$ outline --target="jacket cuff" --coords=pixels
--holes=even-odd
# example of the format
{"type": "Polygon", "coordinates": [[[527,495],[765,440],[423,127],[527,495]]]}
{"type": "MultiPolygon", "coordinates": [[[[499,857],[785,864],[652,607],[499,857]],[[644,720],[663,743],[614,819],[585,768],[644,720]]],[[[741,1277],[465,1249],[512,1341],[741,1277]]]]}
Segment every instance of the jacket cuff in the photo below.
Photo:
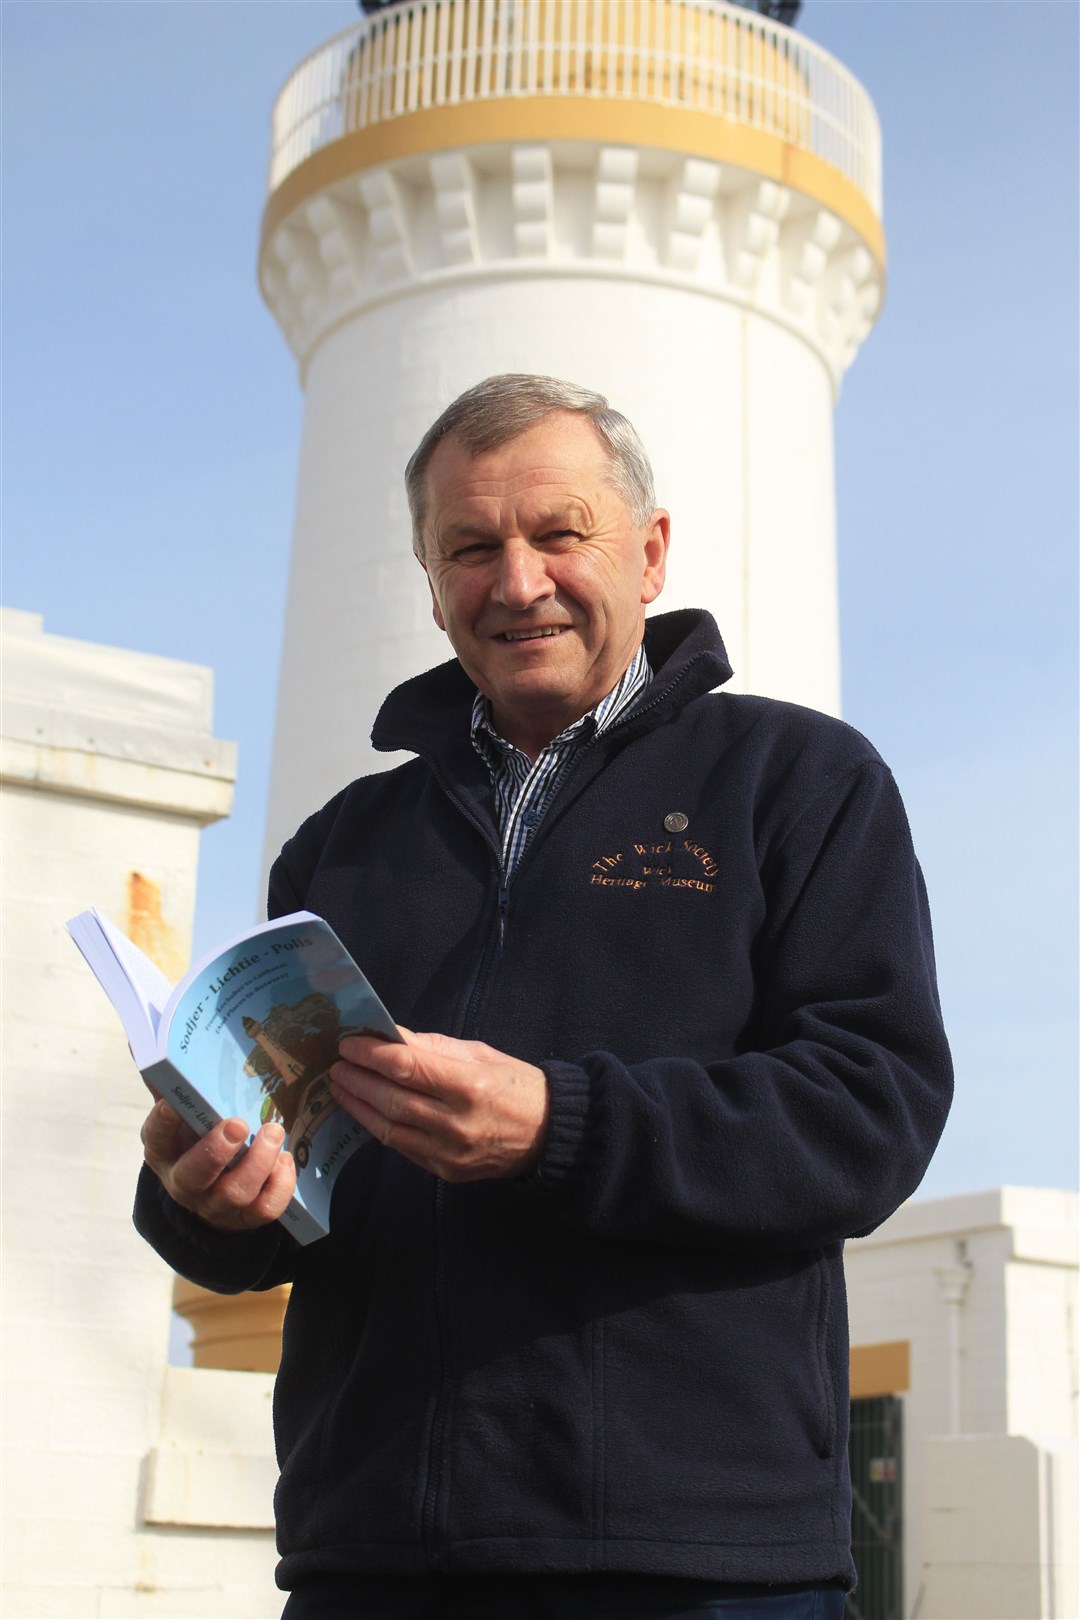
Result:
{"type": "Polygon", "coordinates": [[[549,1106],[547,1131],[542,1152],[533,1174],[533,1179],[554,1184],[574,1184],[581,1177],[586,1159],[593,1099],[589,1076],[581,1066],[559,1062],[548,1062],[541,1065],[548,1082],[549,1106]]]}
{"type": "Polygon", "coordinates": [[[274,1260],[282,1240],[291,1241],[277,1223],[248,1232],[228,1232],[220,1230],[183,1208],[170,1197],[157,1176],[144,1164],[140,1173],[132,1219],[138,1232],[172,1268],[191,1282],[223,1294],[238,1293],[258,1286],[274,1260]]]}

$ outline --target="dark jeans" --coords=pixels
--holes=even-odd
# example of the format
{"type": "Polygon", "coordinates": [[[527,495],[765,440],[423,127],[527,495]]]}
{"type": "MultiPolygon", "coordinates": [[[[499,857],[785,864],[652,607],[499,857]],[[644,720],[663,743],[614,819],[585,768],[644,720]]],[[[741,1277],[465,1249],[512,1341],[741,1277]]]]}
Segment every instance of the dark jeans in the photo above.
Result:
{"type": "Polygon", "coordinates": [[[742,1587],[708,1581],[657,1576],[600,1574],[579,1576],[459,1575],[416,1577],[369,1576],[344,1579],[325,1579],[306,1584],[290,1596],[281,1620],[707,1620],[711,1615],[726,1620],[843,1620],[845,1596],[841,1589],[814,1587],[742,1587]]]}

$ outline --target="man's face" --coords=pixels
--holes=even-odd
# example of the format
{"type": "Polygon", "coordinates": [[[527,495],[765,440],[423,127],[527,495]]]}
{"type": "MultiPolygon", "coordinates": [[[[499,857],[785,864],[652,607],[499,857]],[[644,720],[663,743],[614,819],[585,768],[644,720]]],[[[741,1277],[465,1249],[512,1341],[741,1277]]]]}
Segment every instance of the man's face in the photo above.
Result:
{"type": "Polygon", "coordinates": [[[658,510],[643,528],[634,523],[621,496],[611,486],[607,453],[587,419],[560,411],[498,449],[473,458],[452,434],[439,445],[429,463],[426,480],[425,559],[436,622],[449,638],[464,669],[490,700],[497,730],[532,756],[569,724],[596,704],[620,679],[642,639],[645,605],[655,600],[663,585],[668,539],[668,514],[658,510]]]}

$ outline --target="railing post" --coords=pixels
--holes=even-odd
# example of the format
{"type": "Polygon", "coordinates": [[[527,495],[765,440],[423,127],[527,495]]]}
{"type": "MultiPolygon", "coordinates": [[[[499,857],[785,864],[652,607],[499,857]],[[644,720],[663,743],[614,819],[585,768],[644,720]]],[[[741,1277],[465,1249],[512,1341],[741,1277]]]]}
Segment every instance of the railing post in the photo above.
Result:
{"type": "Polygon", "coordinates": [[[718,0],[411,0],[364,20],[314,52],[296,70],[281,91],[273,112],[269,188],[272,193],[308,157],[341,135],[426,108],[497,96],[567,94],[655,100],[700,108],[782,137],[835,165],[880,209],[880,140],[876,117],[862,89],[833,57],[779,25],[718,0]]]}

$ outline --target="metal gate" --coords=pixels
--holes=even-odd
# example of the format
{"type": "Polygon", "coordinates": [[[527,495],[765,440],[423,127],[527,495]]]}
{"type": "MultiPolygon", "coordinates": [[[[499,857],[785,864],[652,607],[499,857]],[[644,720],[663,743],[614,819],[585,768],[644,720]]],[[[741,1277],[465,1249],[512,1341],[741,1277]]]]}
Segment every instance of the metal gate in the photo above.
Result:
{"type": "Polygon", "coordinates": [[[902,1620],[902,1403],[893,1395],[859,1399],[852,1401],[849,1452],[852,1486],[852,1551],[858,1575],[858,1589],[846,1599],[845,1620],[902,1620]]]}

